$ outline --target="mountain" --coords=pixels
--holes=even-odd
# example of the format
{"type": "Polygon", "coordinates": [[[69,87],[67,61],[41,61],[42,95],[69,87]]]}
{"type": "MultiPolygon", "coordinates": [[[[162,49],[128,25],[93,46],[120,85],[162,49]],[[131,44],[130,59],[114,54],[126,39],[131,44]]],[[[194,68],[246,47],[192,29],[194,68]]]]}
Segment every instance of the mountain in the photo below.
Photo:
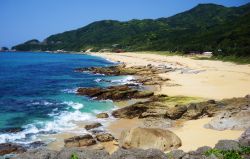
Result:
{"type": "Polygon", "coordinates": [[[166,18],[138,20],[133,20],[125,22],[110,20],[105,20],[92,23],[84,27],[74,30],[50,36],[41,42],[34,39],[19,45],[13,47],[13,49],[22,51],[39,50],[56,50],[60,49],[71,51],[78,51],[85,50],[92,48],[95,50],[99,50],[102,48],[111,48],[116,44],[115,47],[129,51],[155,50],[159,51],[163,50],[168,51],[191,52],[189,51],[212,51],[216,54],[225,55],[250,56],[250,3],[239,7],[226,7],[214,4],[200,4],[192,9],[176,15],[166,18]]]}

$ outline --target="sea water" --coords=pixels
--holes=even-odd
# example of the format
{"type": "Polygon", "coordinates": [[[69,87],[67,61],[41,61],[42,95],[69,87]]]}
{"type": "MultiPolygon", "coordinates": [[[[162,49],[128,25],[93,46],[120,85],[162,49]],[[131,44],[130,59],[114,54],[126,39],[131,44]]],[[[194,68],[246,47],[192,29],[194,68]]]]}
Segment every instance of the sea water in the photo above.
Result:
{"type": "Polygon", "coordinates": [[[76,54],[65,54],[61,53],[56,54],[40,52],[9,52],[7,53],[0,53],[0,143],[11,142],[24,144],[28,144],[38,140],[39,135],[74,131],[79,122],[93,121],[96,120],[95,115],[98,113],[111,110],[115,107],[112,101],[97,101],[83,96],[79,96],[75,93],[78,87],[106,87],[112,85],[117,85],[127,83],[132,78],[127,76],[119,77],[106,76],[99,74],[93,74],[89,72],[75,72],[74,69],[81,67],[106,67],[116,64],[98,57],[88,55],[76,54]],[[11,132],[14,128],[18,132],[11,132]]]}

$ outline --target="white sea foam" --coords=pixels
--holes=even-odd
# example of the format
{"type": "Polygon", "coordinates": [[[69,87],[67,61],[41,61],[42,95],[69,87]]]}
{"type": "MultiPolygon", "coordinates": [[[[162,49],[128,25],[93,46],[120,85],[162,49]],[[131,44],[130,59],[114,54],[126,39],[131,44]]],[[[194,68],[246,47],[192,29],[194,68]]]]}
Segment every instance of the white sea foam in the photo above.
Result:
{"type": "Polygon", "coordinates": [[[63,132],[72,131],[78,127],[77,124],[79,122],[93,121],[96,117],[89,113],[83,113],[78,110],[77,110],[73,112],[64,111],[59,114],[59,115],[54,117],[54,120],[45,122],[43,121],[36,122],[32,124],[29,124],[23,127],[24,129],[23,131],[15,133],[8,133],[0,134],[0,143],[11,142],[19,143],[24,144],[28,144],[36,140],[39,133],[44,132],[63,132]]]}
{"type": "Polygon", "coordinates": [[[98,83],[103,80],[99,78],[98,78],[94,80],[94,81],[98,83]]]}
{"type": "Polygon", "coordinates": [[[66,104],[70,106],[74,109],[78,110],[84,107],[85,106],[81,103],[69,101],[70,102],[65,102],[62,104],[66,104]]]}
{"type": "Polygon", "coordinates": [[[77,92],[77,88],[73,88],[75,89],[65,89],[61,90],[62,92],[71,94],[75,94],[77,92]]]}
{"type": "Polygon", "coordinates": [[[133,81],[134,77],[132,76],[127,76],[124,78],[115,80],[111,80],[111,83],[116,83],[123,84],[127,84],[136,83],[133,81]]]}

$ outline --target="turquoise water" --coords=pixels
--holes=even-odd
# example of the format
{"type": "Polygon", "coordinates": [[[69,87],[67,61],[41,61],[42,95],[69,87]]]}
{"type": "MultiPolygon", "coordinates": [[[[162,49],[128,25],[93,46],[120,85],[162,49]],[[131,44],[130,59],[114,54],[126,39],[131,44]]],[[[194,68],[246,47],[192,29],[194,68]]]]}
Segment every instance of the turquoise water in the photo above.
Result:
{"type": "Polygon", "coordinates": [[[95,120],[95,116],[98,112],[109,111],[115,107],[112,101],[95,101],[86,97],[76,95],[76,89],[79,87],[105,87],[110,85],[114,85],[126,82],[127,77],[107,77],[103,75],[96,75],[86,72],[84,73],[74,72],[74,68],[97,66],[104,67],[114,65],[114,63],[98,57],[86,55],[72,54],[29,53],[20,52],[16,53],[0,53],[0,143],[8,142],[27,143],[36,141],[38,135],[45,134],[50,134],[74,130],[77,126],[76,122],[92,121],[95,120]],[[9,133],[10,129],[17,128],[22,131],[15,133],[9,133]],[[111,82],[100,82],[100,79],[105,79],[111,82]]]}

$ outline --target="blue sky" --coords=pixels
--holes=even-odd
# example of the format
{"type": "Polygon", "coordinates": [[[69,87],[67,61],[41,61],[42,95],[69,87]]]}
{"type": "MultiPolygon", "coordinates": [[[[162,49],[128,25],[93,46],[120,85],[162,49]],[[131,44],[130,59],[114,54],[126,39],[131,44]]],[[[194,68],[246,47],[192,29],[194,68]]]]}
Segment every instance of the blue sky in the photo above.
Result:
{"type": "Polygon", "coordinates": [[[0,28],[0,46],[12,46],[34,38],[41,40],[50,35],[78,28],[86,25],[92,22],[99,20],[109,19],[125,21],[132,19],[140,19],[151,18],[168,17],[177,13],[190,9],[200,3],[212,3],[221,4],[227,6],[238,6],[250,2],[250,0],[0,0],[0,21],[1,19],[0,28]]]}

